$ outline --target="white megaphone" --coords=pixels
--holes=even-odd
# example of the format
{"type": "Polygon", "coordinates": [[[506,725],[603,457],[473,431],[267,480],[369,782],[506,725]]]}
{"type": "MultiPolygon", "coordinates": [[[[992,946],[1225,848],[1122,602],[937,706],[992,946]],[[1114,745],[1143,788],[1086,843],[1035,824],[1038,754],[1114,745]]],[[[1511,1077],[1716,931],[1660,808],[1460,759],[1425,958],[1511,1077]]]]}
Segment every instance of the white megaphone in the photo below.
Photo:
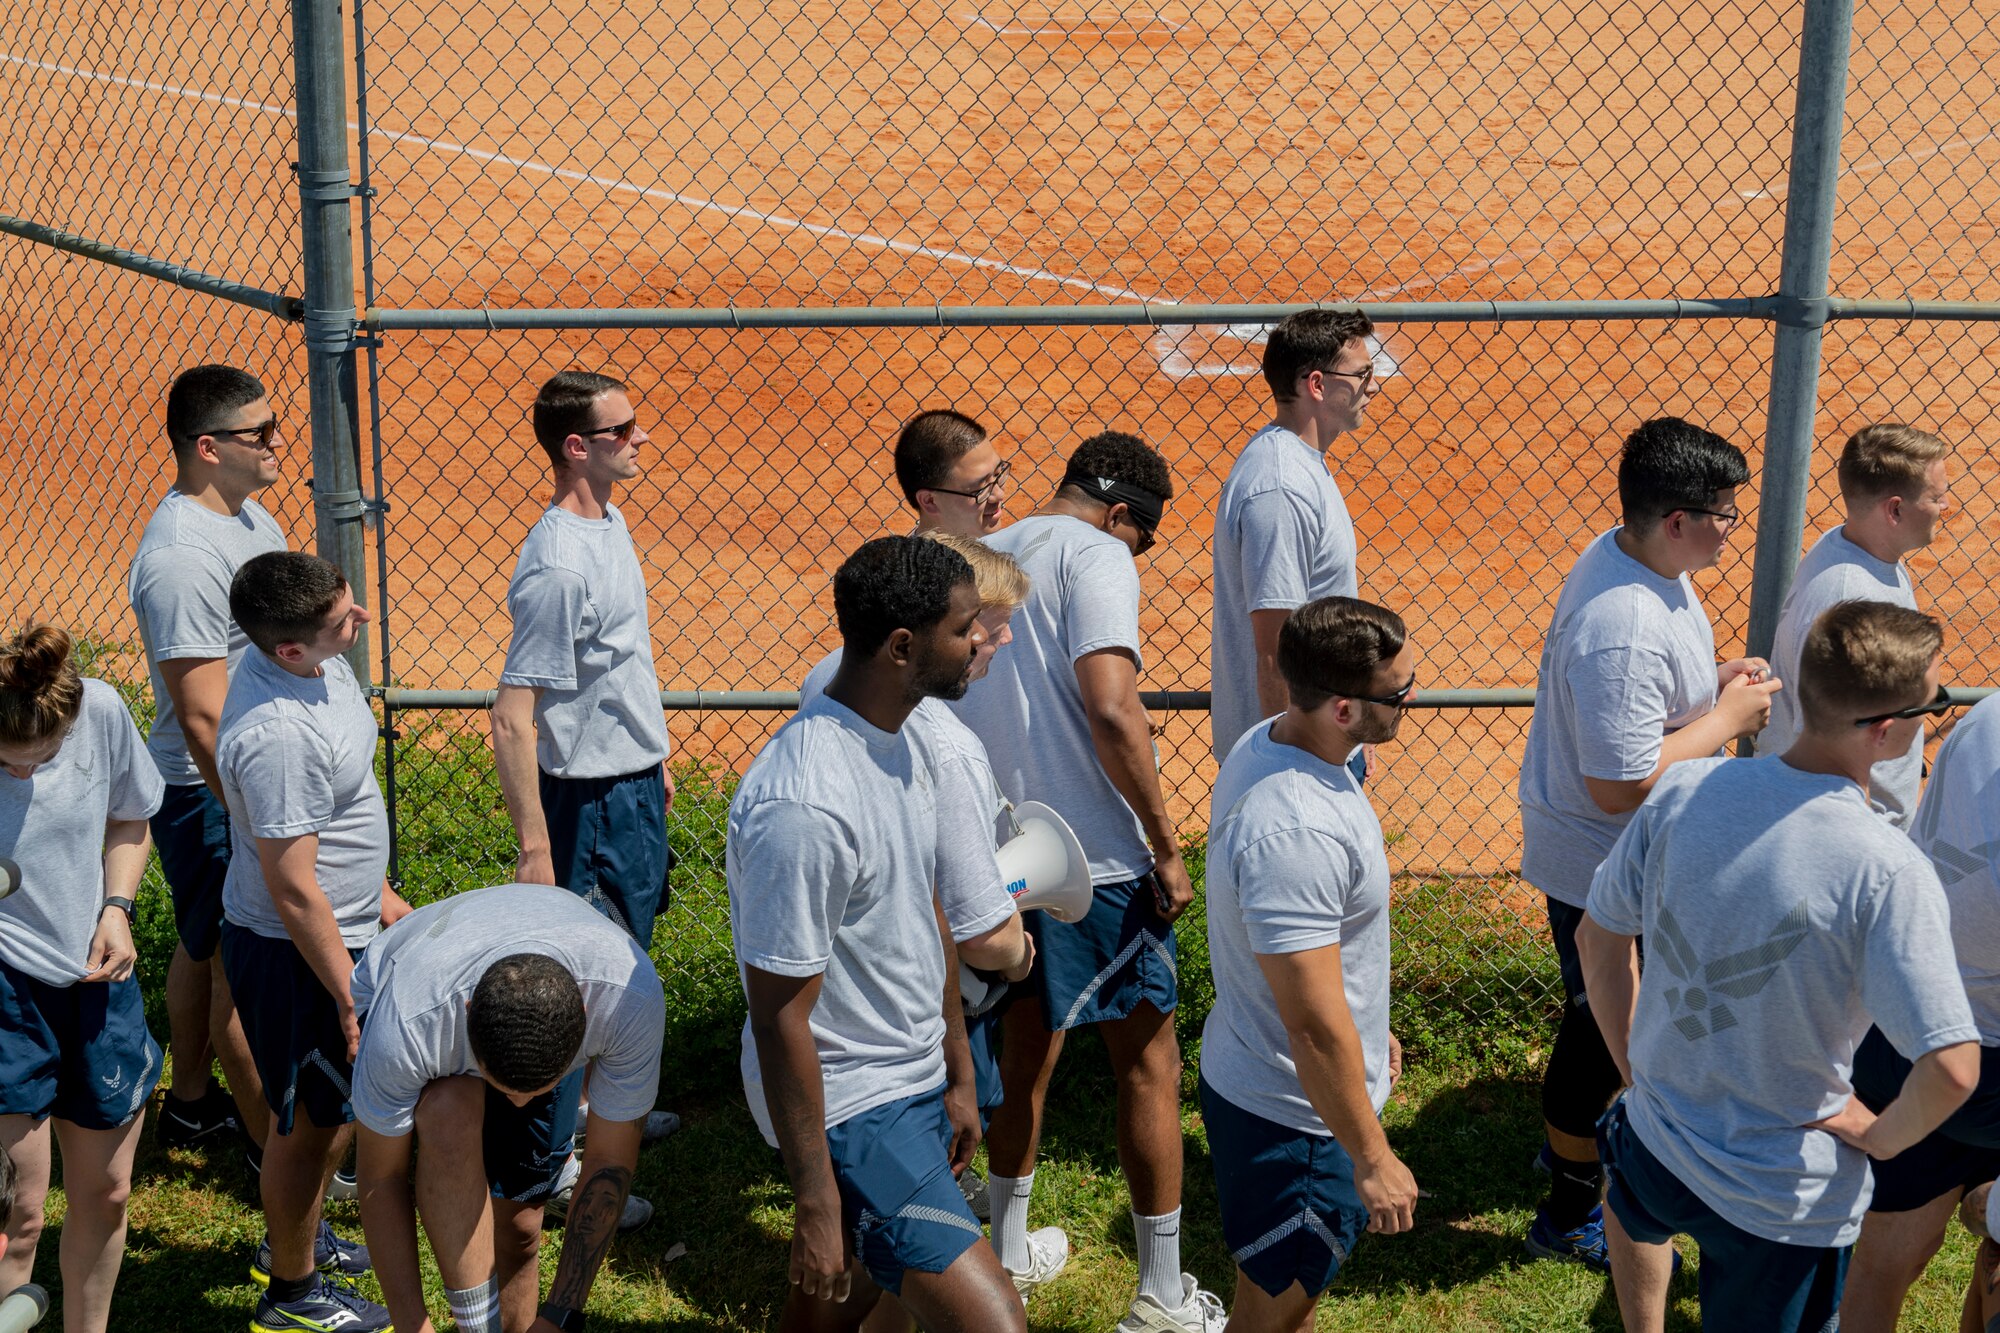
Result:
{"type": "Polygon", "coordinates": [[[25,1333],[36,1326],[47,1312],[50,1300],[44,1289],[32,1283],[18,1288],[0,1303],[0,1333],[25,1333]]]}
{"type": "MultiPolygon", "coordinates": [[[[1004,883],[1019,911],[1041,910],[1057,921],[1072,925],[1088,915],[1094,895],[1088,858],[1077,836],[1054,810],[1037,802],[1025,802],[1008,810],[1016,835],[995,852],[1004,883]]],[[[1006,991],[1008,983],[965,965],[961,967],[961,997],[966,1013],[976,1016],[992,1008],[1006,991]]]]}
{"type": "Polygon", "coordinates": [[[1090,909],[1094,894],[1088,858],[1078,838],[1063,819],[1048,806],[1030,800],[1014,808],[1011,816],[1017,835],[997,850],[996,856],[1006,888],[1020,911],[1043,910],[1053,919],[1070,925],[1082,920],[1090,909]]]}

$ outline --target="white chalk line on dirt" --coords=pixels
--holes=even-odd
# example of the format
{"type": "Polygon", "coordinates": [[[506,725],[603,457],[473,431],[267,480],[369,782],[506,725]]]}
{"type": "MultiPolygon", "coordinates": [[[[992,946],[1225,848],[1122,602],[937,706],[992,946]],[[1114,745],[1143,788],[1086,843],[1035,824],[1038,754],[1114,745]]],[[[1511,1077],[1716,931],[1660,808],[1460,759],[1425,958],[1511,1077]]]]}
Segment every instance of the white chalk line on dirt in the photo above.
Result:
{"type": "MultiPolygon", "coordinates": [[[[1171,298],[1148,296],[1129,288],[972,254],[819,223],[656,186],[644,186],[623,178],[562,167],[532,159],[481,149],[452,140],[372,124],[370,136],[506,166],[730,217],[919,257],[991,271],[1108,297],[1116,301],[1169,306],[1181,303],[1171,298]]],[[[115,86],[195,99],[213,104],[296,119],[293,108],[167,83],[150,81],[0,52],[0,64],[74,77],[115,86]]],[[[1230,367],[1196,367],[1178,352],[1179,338],[1168,336],[1176,326],[1163,326],[1149,342],[1165,374],[1174,379],[1187,374],[1253,374],[1230,367]],[[1188,363],[1189,369],[1181,370],[1176,363],[1188,363]]],[[[359,132],[359,124],[350,120],[348,128],[359,132]]]]}

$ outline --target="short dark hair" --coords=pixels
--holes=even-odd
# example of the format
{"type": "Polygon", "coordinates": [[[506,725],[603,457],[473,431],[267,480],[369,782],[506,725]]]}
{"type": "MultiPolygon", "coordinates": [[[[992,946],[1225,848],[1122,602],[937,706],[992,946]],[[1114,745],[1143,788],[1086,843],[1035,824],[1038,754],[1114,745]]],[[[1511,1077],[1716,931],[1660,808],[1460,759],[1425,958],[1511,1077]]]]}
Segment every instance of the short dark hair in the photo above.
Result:
{"type": "Polygon", "coordinates": [[[1943,625],[1931,615],[1887,603],[1856,599],[1838,603],[1817,617],[1802,643],[1797,682],[1787,682],[1799,691],[1799,705],[1806,729],[1839,732],[1856,719],[1917,704],[1928,667],[1942,649],[1943,625]]]}
{"type": "Polygon", "coordinates": [[[1294,610],[1279,629],[1278,661],[1292,704],[1302,710],[1317,708],[1333,697],[1354,697],[1375,694],[1374,677],[1378,668],[1401,652],[1408,636],[1404,620],[1391,610],[1353,598],[1330,596],[1312,601],[1294,610]]]}
{"type": "Polygon", "coordinates": [[[836,619],[843,641],[844,661],[854,661],[874,655],[896,629],[921,631],[939,623],[949,612],[953,587],[975,584],[974,571],[965,557],[943,544],[913,536],[889,536],[867,541],[843,562],[835,574],[833,588],[836,619]]]}
{"type": "Polygon", "coordinates": [[[1296,312],[1279,322],[1267,336],[1263,356],[1263,373],[1275,402],[1290,402],[1296,397],[1297,379],[1313,370],[1329,371],[1342,350],[1353,340],[1369,338],[1375,332],[1371,319],[1356,308],[1339,309],[1312,309],[1296,312]]]}
{"type": "Polygon", "coordinates": [[[229,598],[231,616],[260,651],[273,656],[282,643],[307,643],[317,636],[348,584],[340,569],[324,559],[303,552],[281,551],[257,555],[240,567],[231,584],[229,598]]]}
{"type": "Polygon", "coordinates": [[[1748,483],[1750,472],[1743,452],[1717,434],[1678,418],[1664,417],[1646,421],[1630,434],[1622,447],[1618,471],[1618,488],[1625,526],[1637,532],[1645,532],[1674,510],[1709,507],[1716,492],[1748,483]]]}
{"type": "MultiPolygon", "coordinates": [[[[1174,484],[1170,467],[1162,455],[1133,434],[1105,430],[1082,441],[1070,455],[1066,471],[1133,485],[1159,498],[1163,504],[1174,496],[1174,484]]],[[[1091,498],[1076,487],[1062,487],[1078,498],[1091,498]]]]}
{"type": "Polygon", "coordinates": [[[917,506],[917,491],[940,487],[960,458],[987,439],[986,430],[970,417],[954,410],[938,409],[919,413],[904,425],[898,437],[894,453],[894,469],[899,486],[909,505],[917,506]]]}
{"type": "Polygon", "coordinates": [[[485,969],[473,991],[468,1012],[468,1037],[473,1053],[488,1078],[510,1092],[536,1092],[564,1077],[581,1046],[585,1032],[585,1011],[577,980],[563,965],[547,955],[523,952],[503,957],[485,969]]]}
{"type": "Polygon", "coordinates": [[[541,386],[532,408],[532,420],[535,436],[558,473],[568,465],[563,450],[564,443],[571,434],[581,435],[591,429],[594,404],[606,393],[626,390],[626,385],[618,379],[599,373],[576,370],[565,370],[554,375],[541,386]]]}
{"type": "Polygon", "coordinates": [[[263,384],[254,376],[239,368],[220,364],[202,364],[181,372],[170,385],[166,403],[166,433],[177,457],[186,456],[200,437],[220,426],[223,415],[268,395],[263,384]]]}

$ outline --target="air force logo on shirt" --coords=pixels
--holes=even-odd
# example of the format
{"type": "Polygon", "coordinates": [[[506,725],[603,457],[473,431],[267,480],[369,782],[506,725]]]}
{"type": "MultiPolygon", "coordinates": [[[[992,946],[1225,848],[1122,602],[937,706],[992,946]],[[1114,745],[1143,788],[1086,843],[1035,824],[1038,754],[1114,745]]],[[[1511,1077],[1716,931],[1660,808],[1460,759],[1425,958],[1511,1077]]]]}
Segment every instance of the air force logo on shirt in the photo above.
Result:
{"type": "Polygon", "coordinates": [[[1674,1025],[1690,1043],[1738,1025],[1736,1013],[1725,1000],[1747,1000],[1762,992],[1785,961],[1807,937],[1810,917],[1803,901],[1770,931],[1763,943],[1702,964],[1671,911],[1663,907],[1648,942],[1655,957],[1686,985],[1668,987],[1665,994],[1674,1025]]]}

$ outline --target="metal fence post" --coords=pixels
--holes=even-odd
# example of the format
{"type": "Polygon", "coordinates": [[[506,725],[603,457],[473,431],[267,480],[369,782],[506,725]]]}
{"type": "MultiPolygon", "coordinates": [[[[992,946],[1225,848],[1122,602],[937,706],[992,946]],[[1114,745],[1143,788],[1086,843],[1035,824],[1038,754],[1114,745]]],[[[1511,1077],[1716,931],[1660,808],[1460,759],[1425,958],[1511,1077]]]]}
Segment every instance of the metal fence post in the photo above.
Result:
{"type": "MultiPolygon", "coordinates": [[[[366,578],[363,516],[369,510],[361,491],[357,403],[355,276],[352,243],[352,202],[355,191],[349,168],[345,42],[339,0],[293,0],[304,294],[304,322],[312,434],[313,489],[318,552],[344,572],[357,602],[366,604],[366,578]]],[[[346,656],[362,685],[369,684],[368,639],[365,629],[346,656]]]]}
{"type": "Polygon", "coordinates": [[[1799,558],[1812,459],[1823,329],[1828,313],[1828,278],[1835,216],[1853,15],[1852,0],[1806,0],[1802,37],[1774,351],[1748,633],[1750,654],[1767,657],[1773,644],[1778,617],[1799,558]]]}

